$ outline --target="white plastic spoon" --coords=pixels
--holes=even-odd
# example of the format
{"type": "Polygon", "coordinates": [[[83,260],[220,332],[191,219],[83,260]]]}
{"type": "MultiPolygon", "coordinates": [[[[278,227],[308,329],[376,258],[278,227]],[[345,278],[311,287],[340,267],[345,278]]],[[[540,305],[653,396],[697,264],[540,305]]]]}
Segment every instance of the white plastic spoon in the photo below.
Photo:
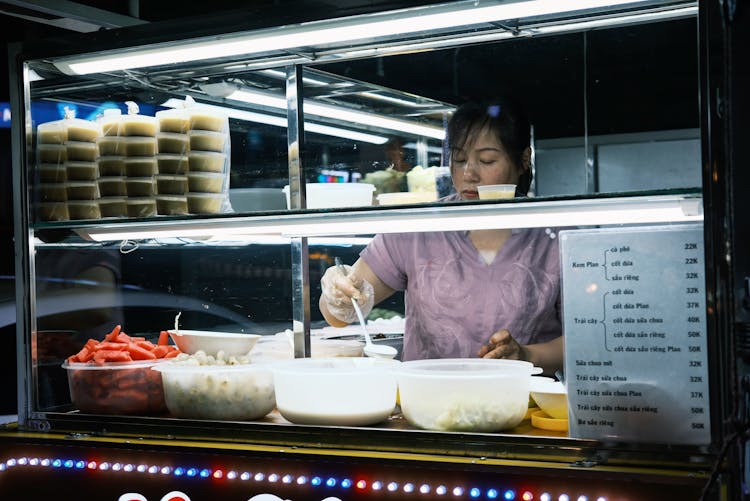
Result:
{"type": "MultiPolygon", "coordinates": [[[[367,330],[366,321],[356,299],[351,298],[352,303],[358,318],[365,340],[364,354],[369,357],[376,357],[393,359],[398,353],[396,349],[387,345],[380,345],[373,343],[367,330]]],[[[335,260],[335,264],[341,273],[345,276],[347,275],[346,270],[342,264],[340,258],[336,257],[335,260]]]]}
{"type": "Polygon", "coordinates": [[[376,344],[372,341],[366,327],[366,322],[356,299],[351,298],[352,302],[365,338],[364,354],[369,357],[376,357],[392,359],[397,355],[397,351],[393,346],[376,344]]]}

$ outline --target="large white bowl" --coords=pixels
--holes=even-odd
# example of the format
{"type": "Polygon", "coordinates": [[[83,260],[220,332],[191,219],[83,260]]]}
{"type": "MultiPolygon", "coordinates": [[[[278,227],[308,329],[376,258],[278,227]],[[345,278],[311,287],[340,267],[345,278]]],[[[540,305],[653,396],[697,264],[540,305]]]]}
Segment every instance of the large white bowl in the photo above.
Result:
{"type": "Polygon", "coordinates": [[[166,406],[173,416],[183,418],[229,420],[248,420],[260,418],[269,413],[275,406],[273,376],[269,366],[262,364],[221,365],[195,365],[173,362],[166,362],[157,365],[152,369],[161,372],[166,406]]]}
{"type": "Polygon", "coordinates": [[[401,410],[409,423],[417,427],[430,430],[453,431],[492,432],[516,427],[523,419],[528,409],[530,378],[532,374],[541,372],[541,368],[535,368],[531,363],[513,360],[483,359],[437,359],[403,362],[398,372],[398,378],[401,410]]]}
{"type": "Polygon", "coordinates": [[[216,356],[219,351],[223,351],[227,357],[235,357],[247,355],[261,336],[257,334],[233,333],[209,331],[189,330],[183,330],[181,329],[177,331],[173,330],[168,331],[170,336],[178,348],[183,352],[189,354],[194,354],[199,351],[203,351],[208,355],[216,356]]]}
{"type": "Polygon", "coordinates": [[[304,358],[275,363],[271,366],[274,373],[277,409],[284,418],[295,424],[365,426],[382,422],[390,416],[396,406],[397,384],[395,370],[400,365],[400,361],[372,358],[340,358],[318,359],[304,358]]]}
{"type": "MultiPolygon", "coordinates": [[[[354,207],[371,206],[373,202],[373,195],[375,188],[374,184],[362,183],[306,183],[306,205],[308,209],[354,207]]],[[[290,189],[288,184],[283,189],[285,194],[288,208],[290,207],[290,189]]]]}
{"type": "Polygon", "coordinates": [[[565,386],[560,382],[550,378],[538,377],[533,377],[531,380],[530,392],[531,398],[535,401],[539,408],[552,418],[559,419],[568,419],[568,411],[567,392],[565,386]]]}

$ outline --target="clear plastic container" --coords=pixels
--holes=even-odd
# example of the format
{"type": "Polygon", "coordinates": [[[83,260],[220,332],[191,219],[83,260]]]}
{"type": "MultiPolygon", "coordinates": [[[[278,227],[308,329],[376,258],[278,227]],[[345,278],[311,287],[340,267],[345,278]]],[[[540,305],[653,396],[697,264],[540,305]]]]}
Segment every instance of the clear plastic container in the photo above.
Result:
{"type": "Polygon", "coordinates": [[[81,412],[101,414],[142,415],[152,415],[163,414],[166,410],[161,374],[151,369],[164,361],[112,362],[103,365],[82,363],[70,363],[66,361],[62,366],[67,372],[70,392],[73,403],[81,412]]]}
{"type": "Polygon", "coordinates": [[[188,212],[194,214],[215,214],[221,212],[222,204],[226,197],[222,194],[206,193],[187,193],[188,212]]]}
{"type": "Polygon", "coordinates": [[[68,118],[62,121],[68,132],[68,141],[77,141],[90,143],[96,141],[96,138],[102,135],[102,129],[98,123],[80,118],[68,118]]]}
{"type": "Polygon", "coordinates": [[[67,152],[67,160],[82,161],[95,162],[99,154],[98,146],[95,142],[68,141],[64,144],[67,152]]]}
{"type": "Polygon", "coordinates": [[[131,217],[141,218],[154,216],[157,214],[156,205],[156,199],[153,197],[139,197],[137,198],[130,198],[126,199],[127,215],[131,217]]]}
{"type": "Polygon", "coordinates": [[[126,157],[152,157],[156,155],[157,151],[157,141],[155,137],[122,137],[122,151],[126,157]]]}
{"type": "Polygon", "coordinates": [[[155,175],[157,171],[157,163],[155,157],[129,157],[124,159],[124,167],[125,175],[129,177],[142,177],[155,175]]]}
{"type": "Polygon", "coordinates": [[[531,376],[542,371],[530,363],[516,360],[482,359],[439,359],[433,360],[419,360],[404,362],[398,372],[398,380],[401,408],[404,416],[411,425],[430,430],[480,432],[493,432],[512,428],[521,423],[528,409],[531,376]]]}
{"type": "Polygon", "coordinates": [[[188,176],[180,175],[164,175],[160,174],[155,176],[157,187],[157,193],[168,195],[184,195],[188,190],[188,176]]]}
{"type": "Polygon", "coordinates": [[[125,177],[117,176],[109,176],[107,177],[102,177],[98,179],[100,194],[103,197],[109,197],[116,196],[123,197],[127,195],[125,177]]]}
{"type": "Polygon", "coordinates": [[[191,130],[203,130],[221,132],[225,130],[228,126],[228,117],[227,115],[217,111],[204,109],[192,109],[188,108],[187,111],[190,117],[190,126],[191,130]]]}
{"type": "Polygon", "coordinates": [[[66,221],[70,219],[67,204],[64,202],[48,202],[44,203],[40,203],[36,205],[36,209],[37,219],[41,221],[66,221]]]}
{"type": "Polygon", "coordinates": [[[504,199],[511,199],[515,197],[516,188],[516,184],[496,184],[492,185],[481,185],[477,187],[479,199],[483,200],[504,199]]]}
{"type": "Polygon", "coordinates": [[[69,200],[67,203],[70,220],[76,220],[99,219],[101,218],[101,213],[98,200],[69,200]]]}
{"type": "Polygon", "coordinates": [[[65,182],[67,179],[67,172],[64,165],[54,164],[40,164],[37,168],[38,178],[39,182],[46,183],[54,183],[65,182]]]}
{"type": "Polygon", "coordinates": [[[110,217],[119,218],[128,217],[126,199],[125,197],[103,197],[99,199],[99,204],[101,215],[104,218],[110,217]]]}
{"type": "Polygon", "coordinates": [[[189,192],[196,192],[221,193],[226,176],[222,173],[204,172],[189,172],[187,176],[189,192]]]}
{"type": "Polygon", "coordinates": [[[121,117],[119,128],[119,136],[132,136],[155,137],[159,129],[159,123],[155,117],[135,114],[128,114],[121,117]]]}
{"type": "Polygon", "coordinates": [[[68,200],[94,200],[100,198],[100,194],[97,181],[82,181],[80,182],[69,182],[65,184],[67,191],[67,196],[68,200]]]}
{"type": "Polygon", "coordinates": [[[204,151],[223,152],[227,137],[226,133],[200,130],[194,130],[189,133],[189,142],[190,150],[195,151],[204,151]]]}
{"type": "Polygon", "coordinates": [[[39,200],[42,202],[65,202],[68,198],[67,183],[40,183],[37,188],[39,196],[39,200]]]}
{"type": "Polygon", "coordinates": [[[102,156],[112,156],[123,155],[124,151],[124,148],[122,144],[122,138],[115,136],[102,136],[97,139],[97,144],[99,148],[99,154],[102,156]]]}
{"type": "Polygon", "coordinates": [[[269,367],[261,364],[217,365],[193,365],[169,362],[154,367],[154,371],[161,373],[167,407],[171,415],[181,418],[225,420],[249,420],[262,418],[274,409],[276,402],[275,397],[273,375],[269,367]]]}
{"type": "Polygon", "coordinates": [[[437,198],[436,194],[428,192],[399,192],[397,193],[385,193],[377,195],[378,205],[384,206],[391,205],[425,203],[434,202],[437,198]]]}
{"type": "Polygon", "coordinates": [[[169,154],[157,154],[158,172],[161,174],[186,174],[188,171],[188,166],[189,164],[187,155],[169,154]]]}
{"type": "Polygon", "coordinates": [[[157,214],[162,215],[183,215],[188,213],[187,197],[178,195],[157,195],[156,200],[157,214]]]}
{"type": "Polygon", "coordinates": [[[100,126],[98,123],[76,118],[62,120],[67,129],[67,133],[68,141],[79,142],[94,142],[96,138],[102,135],[102,131],[100,126]]]}
{"type": "Polygon", "coordinates": [[[98,160],[100,176],[121,176],[125,175],[125,156],[101,156],[98,160]]]}
{"type": "Polygon", "coordinates": [[[59,120],[53,122],[49,122],[41,124],[37,127],[37,144],[62,144],[68,140],[68,131],[63,121],[59,120]]]}
{"type": "Polygon", "coordinates": [[[64,162],[64,165],[67,175],[68,180],[75,181],[95,181],[99,176],[99,168],[97,162],[73,161],[64,162]]]}
{"type": "Polygon", "coordinates": [[[61,164],[68,159],[67,150],[64,144],[40,144],[37,149],[39,162],[42,163],[61,164]]]}
{"type": "Polygon", "coordinates": [[[180,154],[184,154],[188,152],[190,148],[190,137],[186,134],[166,132],[161,132],[157,135],[158,149],[159,153],[180,154]]]}
{"type": "Polygon", "coordinates": [[[156,184],[153,177],[127,177],[125,180],[126,192],[129,197],[153,197],[156,193],[156,184]]]}
{"type": "Polygon", "coordinates": [[[156,113],[155,116],[159,124],[160,131],[164,132],[181,133],[187,133],[190,128],[190,117],[187,111],[183,109],[170,109],[168,110],[163,110],[156,113]]]}
{"type": "Polygon", "coordinates": [[[102,129],[102,136],[119,136],[119,127],[122,116],[121,110],[112,108],[104,110],[103,116],[98,119],[98,122],[102,129]]]}
{"type": "Polygon", "coordinates": [[[192,151],[188,154],[189,166],[189,171],[193,172],[197,171],[206,172],[223,172],[226,155],[222,153],[198,151],[192,151]]]}

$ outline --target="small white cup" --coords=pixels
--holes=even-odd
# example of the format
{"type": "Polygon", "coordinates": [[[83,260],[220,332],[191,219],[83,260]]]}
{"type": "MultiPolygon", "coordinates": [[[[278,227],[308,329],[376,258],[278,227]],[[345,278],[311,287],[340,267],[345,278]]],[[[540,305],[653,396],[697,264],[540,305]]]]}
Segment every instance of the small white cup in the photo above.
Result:
{"type": "Polygon", "coordinates": [[[506,199],[511,199],[515,197],[516,184],[496,184],[494,185],[484,185],[478,186],[478,195],[481,200],[506,199]]]}

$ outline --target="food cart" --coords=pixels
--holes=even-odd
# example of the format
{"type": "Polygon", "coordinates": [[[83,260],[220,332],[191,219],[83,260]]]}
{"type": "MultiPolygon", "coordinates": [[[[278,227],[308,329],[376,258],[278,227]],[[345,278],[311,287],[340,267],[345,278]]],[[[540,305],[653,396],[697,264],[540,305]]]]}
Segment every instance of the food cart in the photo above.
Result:
{"type": "MultiPolygon", "coordinates": [[[[748,205],[741,192],[746,147],[733,141],[740,118],[729,111],[742,82],[732,70],[742,12],[722,3],[655,1],[587,2],[585,6],[539,2],[458,2],[279,23],[240,16],[138,27],[15,46],[12,52],[13,147],[17,270],[19,421],[1,430],[0,494],[10,496],[135,500],[170,499],[502,499],[509,500],[740,499],[744,486],[745,338],[747,334],[747,228],[735,219],[748,205]],[[393,390],[391,409],[376,422],[319,418],[327,411],[356,400],[357,390],[337,386],[378,365],[344,351],[361,346],[356,330],[327,328],[317,310],[320,276],[338,257],[350,264],[375,233],[549,227],[560,241],[562,322],[566,337],[564,383],[567,399],[564,417],[539,414],[525,392],[523,418],[500,430],[485,430],[473,389],[456,405],[468,421],[422,426],[407,409],[414,401],[388,369],[374,373],[379,385],[363,405],[393,390]],[[463,100],[520,92],[534,126],[534,191],[526,198],[444,203],[437,199],[450,191],[445,122],[463,100]],[[169,358],[181,329],[259,336],[247,359],[196,373],[154,370],[163,362],[84,362],[83,352],[103,343],[141,343],[156,358],[169,358]],[[306,404],[309,416],[285,412],[272,367],[278,358],[328,359],[332,388],[306,404]],[[392,170],[384,145],[396,142],[411,170],[392,170]],[[392,193],[409,194],[392,206],[378,196],[392,193]],[[187,383],[182,402],[168,394],[187,383]],[[342,373],[331,357],[347,360],[342,373]]],[[[372,321],[378,342],[399,344],[404,328],[372,321]]],[[[441,404],[453,398],[447,385],[416,400],[441,404]]],[[[395,297],[379,313],[403,314],[403,298],[395,297]]],[[[301,371],[300,388],[316,374],[301,371]]]]}

